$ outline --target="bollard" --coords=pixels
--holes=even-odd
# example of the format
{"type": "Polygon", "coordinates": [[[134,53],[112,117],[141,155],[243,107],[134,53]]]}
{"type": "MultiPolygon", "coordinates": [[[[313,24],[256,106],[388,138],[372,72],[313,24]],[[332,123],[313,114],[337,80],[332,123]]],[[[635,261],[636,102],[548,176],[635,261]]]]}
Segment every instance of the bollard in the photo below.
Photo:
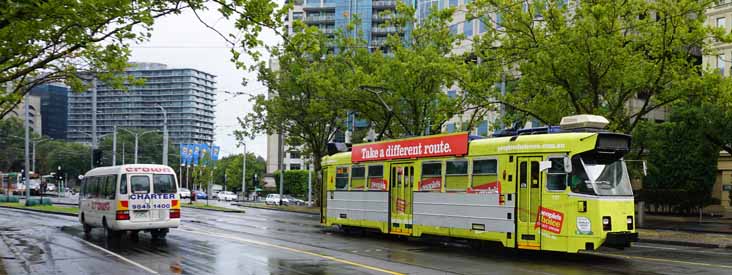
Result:
{"type": "Polygon", "coordinates": [[[644,221],[645,204],[643,201],[639,201],[637,205],[638,205],[637,224],[636,228],[638,228],[643,227],[644,221]]]}

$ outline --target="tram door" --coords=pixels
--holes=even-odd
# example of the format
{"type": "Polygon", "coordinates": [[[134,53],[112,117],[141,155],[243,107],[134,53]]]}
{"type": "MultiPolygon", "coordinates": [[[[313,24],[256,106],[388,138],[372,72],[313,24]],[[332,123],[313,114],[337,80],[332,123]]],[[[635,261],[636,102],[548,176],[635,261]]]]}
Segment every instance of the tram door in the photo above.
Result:
{"type": "Polygon", "coordinates": [[[412,200],[413,194],[412,190],[414,179],[414,166],[410,163],[408,164],[395,164],[391,165],[390,182],[390,221],[389,223],[390,233],[405,235],[411,235],[412,231],[412,200]]]}
{"type": "Polygon", "coordinates": [[[541,227],[537,226],[537,221],[539,210],[541,203],[541,192],[542,180],[540,168],[541,157],[518,157],[517,160],[517,189],[518,196],[517,205],[518,212],[517,231],[517,247],[525,249],[540,249],[541,227]]]}

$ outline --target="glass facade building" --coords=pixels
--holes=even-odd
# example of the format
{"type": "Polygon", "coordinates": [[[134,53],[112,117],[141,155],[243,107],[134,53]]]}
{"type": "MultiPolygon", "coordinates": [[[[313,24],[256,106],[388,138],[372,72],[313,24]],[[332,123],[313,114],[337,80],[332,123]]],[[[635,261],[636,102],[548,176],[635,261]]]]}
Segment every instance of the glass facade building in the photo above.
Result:
{"type": "Polygon", "coordinates": [[[40,97],[42,124],[42,134],[53,139],[67,139],[68,115],[68,102],[70,89],[68,87],[61,84],[45,84],[36,87],[31,90],[32,95],[40,97]]]}
{"type": "MultiPolygon", "coordinates": [[[[116,90],[106,85],[102,81],[97,81],[97,136],[111,133],[114,126],[127,129],[163,130],[163,114],[157,104],[161,105],[167,113],[167,123],[170,140],[173,144],[188,143],[212,143],[214,135],[215,76],[195,69],[168,69],[166,65],[155,63],[135,63],[125,74],[146,80],[142,86],[129,85],[127,91],[116,90]]],[[[82,93],[72,93],[69,98],[69,106],[68,139],[80,142],[89,142],[92,125],[92,93],[87,91],[82,93]]]]}

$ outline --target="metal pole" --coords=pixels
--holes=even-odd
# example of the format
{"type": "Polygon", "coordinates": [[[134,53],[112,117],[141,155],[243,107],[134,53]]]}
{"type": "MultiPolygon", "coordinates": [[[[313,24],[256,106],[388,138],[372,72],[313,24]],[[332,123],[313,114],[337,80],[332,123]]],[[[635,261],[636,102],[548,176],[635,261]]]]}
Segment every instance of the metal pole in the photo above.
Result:
{"type": "Polygon", "coordinates": [[[138,147],[139,133],[137,134],[135,134],[135,145],[134,162],[136,164],[138,164],[138,147]]]}
{"type": "Polygon", "coordinates": [[[32,171],[35,172],[36,172],[36,147],[38,143],[38,141],[33,141],[32,143],[33,147],[32,152],[32,171]]]}
{"type": "Polygon", "coordinates": [[[311,167],[308,167],[308,204],[309,206],[312,201],[312,196],[311,198],[312,192],[312,172],[311,167]]]}
{"type": "Polygon", "coordinates": [[[122,165],[125,165],[125,143],[122,143],[122,165]]]}
{"type": "Polygon", "coordinates": [[[116,156],[117,150],[116,152],[117,131],[117,127],[115,124],[113,127],[113,147],[112,162],[112,166],[116,166],[116,156]]]}
{"type": "Polygon", "coordinates": [[[26,189],[26,206],[31,206],[29,205],[30,193],[29,179],[30,158],[29,153],[30,155],[29,149],[30,143],[29,120],[29,101],[30,99],[28,95],[24,95],[24,129],[25,133],[24,146],[25,144],[24,151],[24,158],[25,156],[24,165],[24,174],[25,180],[24,184],[26,189]]]}
{"type": "Polygon", "coordinates": [[[242,143],[243,147],[243,159],[242,178],[242,194],[245,201],[246,199],[246,165],[247,155],[246,144],[244,143],[242,143]]]}
{"type": "Polygon", "coordinates": [[[164,119],[163,125],[164,129],[163,130],[163,149],[162,164],[164,165],[168,165],[168,141],[167,120],[167,114],[164,108],[159,104],[156,105],[162,110],[164,119]]]}
{"type": "Polygon", "coordinates": [[[283,190],[284,184],[284,169],[285,171],[283,158],[284,152],[283,137],[282,133],[279,133],[278,140],[278,155],[280,167],[280,177],[279,175],[280,180],[279,189],[279,205],[282,205],[284,189],[283,190]]]}
{"type": "Polygon", "coordinates": [[[92,81],[92,149],[97,149],[97,127],[96,123],[97,103],[97,82],[96,78],[93,78],[92,81]]]}

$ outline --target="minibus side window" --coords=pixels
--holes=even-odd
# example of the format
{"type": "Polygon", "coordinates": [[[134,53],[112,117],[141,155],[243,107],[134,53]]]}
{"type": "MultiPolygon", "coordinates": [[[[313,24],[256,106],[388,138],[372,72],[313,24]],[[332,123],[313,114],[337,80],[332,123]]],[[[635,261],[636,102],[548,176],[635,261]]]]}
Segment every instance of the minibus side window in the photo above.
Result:
{"type": "Polygon", "coordinates": [[[107,199],[114,200],[116,196],[116,182],[117,180],[116,175],[109,175],[111,176],[107,176],[106,187],[107,199]]]}
{"type": "Polygon", "coordinates": [[[95,198],[100,198],[103,191],[102,188],[103,187],[102,183],[103,177],[96,176],[98,177],[94,177],[93,182],[94,195],[92,196],[95,198]]]}
{"type": "Polygon", "coordinates": [[[145,194],[149,193],[150,189],[150,185],[149,178],[148,176],[132,176],[130,177],[131,189],[132,193],[137,194],[145,194]]]}
{"type": "Polygon", "coordinates": [[[128,193],[127,190],[127,176],[126,174],[122,174],[120,179],[119,194],[125,195],[128,193]]]}
{"type": "Polygon", "coordinates": [[[155,194],[172,193],[177,193],[175,181],[173,175],[165,174],[154,174],[153,177],[153,191],[155,194]]]}

